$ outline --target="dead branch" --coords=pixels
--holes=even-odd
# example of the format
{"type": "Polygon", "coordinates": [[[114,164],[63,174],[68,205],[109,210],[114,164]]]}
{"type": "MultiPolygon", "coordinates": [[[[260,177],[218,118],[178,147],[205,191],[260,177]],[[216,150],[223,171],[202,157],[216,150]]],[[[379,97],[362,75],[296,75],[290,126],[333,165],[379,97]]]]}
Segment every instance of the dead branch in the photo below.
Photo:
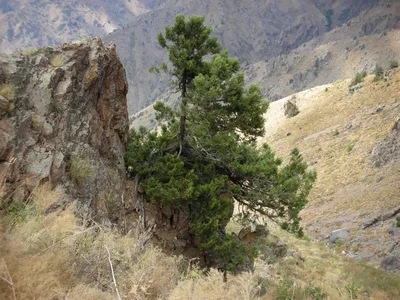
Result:
{"type": "Polygon", "coordinates": [[[113,281],[117,295],[118,299],[121,300],[121,297],[120,297],[116,281],[113,267],[111,259],[111,255],[109,250],[107,246],[105,244],[104,246],[108,254],[108,258],[111,270],[113,281]]]}
{"type": "Polygon", "coordinates": [[[6,273],[6,274],[9,279],[7,279],[3,277],[0,276],[0,280],[1,279],[4,281],[11,287],[13,295],[13,299],[16,300],[17,300],[16,295],[16,293],[13,281],[10,273],[6,262],[4,258],[2,259],[5,267],[6,273]]]}

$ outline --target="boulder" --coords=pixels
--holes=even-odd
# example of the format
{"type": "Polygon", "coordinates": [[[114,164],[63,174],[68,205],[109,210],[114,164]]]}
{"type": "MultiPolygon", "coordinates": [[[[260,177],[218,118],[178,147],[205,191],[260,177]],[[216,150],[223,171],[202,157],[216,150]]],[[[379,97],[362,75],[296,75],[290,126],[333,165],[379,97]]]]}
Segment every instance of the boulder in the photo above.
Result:
{"type": "Polygon", "coordinates": [[[388,136],[385,140],[378,141],[375,147],[372,151],[372,159],[374,167],[380,167],[385,165],[391,162],[396,162],[400,161],[400,117],[398,117],[391,129],[388,136]]]}
{"type": "Polygon", "coordinates": [[[339,230],[332,231],[329,237],[329,243],[333,243],[332,244],[337,242],[337,240],[348,240],[350,237],[349,231],[347,228],[343,228],[341,229],[337,229],[339,230]]]}

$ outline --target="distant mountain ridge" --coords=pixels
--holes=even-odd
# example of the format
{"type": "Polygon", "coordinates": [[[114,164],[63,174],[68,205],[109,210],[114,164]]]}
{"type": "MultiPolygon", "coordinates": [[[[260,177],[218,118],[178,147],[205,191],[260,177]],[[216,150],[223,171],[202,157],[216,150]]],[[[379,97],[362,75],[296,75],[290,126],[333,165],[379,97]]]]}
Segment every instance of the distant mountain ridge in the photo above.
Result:
{"type": "MultiPolygon", "coordinates": [[[[8,52],[18,48],[35,47],[59,43],[89,35],[96,35],[116,44],[118,53],[127,71],[129,86],[128,102],[131,115],[146,107],[168,91],[169,78],[148,73],[148,69],[166,60],[166,54],[157,44],[156,35],[173,22],[176,15],[181,12],[188,16],[195,14],[205,16],[207,25],[211,26],[225,49],[229,49],[230,55],[239,57],[242,64],[246,69],[249,77],[257,78],[253,65],[265,65],[265,69],[273,69],[277,71],[266,76],[277,82],[271,85],[264,80],[260,82],[267,98],[276,99],[313,85],[314,79],[307,77],[303,85],[303,77],[291,72],[294,56],[311,56],[320,45],[329,44],[330,37],[337,42],[358,37],[380,34],[399,27],[400,13],[399,1],[393,0],[269,0],[265,1],[255,0],[211,0],[203,1],[187,0],[116,0],[112,2],[101,0],[71,1],[51,0],[0,0],[0,52],[8,52]],[[282,70],[288,74],[288,87],[277,87],[276,84],[287,84],[281,81],[282,70]],[[277,62],[288,58],[291,62],[277,62]],[[304,43],[308,45],[302,49],[304,43]]],[[[317,80],[316,84],[323,84],[322,80],[317,80]]],[[[336,55],[330,63],[335,64],[336,55]]],[[[336,76],[335,72],[328,80],[336,76]]],[[[352,76],[351,71],[346,77],[352,76]]]]}
{"type": "Polygon", "coordinates": [[[54,0],[0,0],[0,52],[10,52],[15,49],[20,48],[44,46],[52,44],[58,44],[86,36],[102,36],[119,28],[126,26],[133,17],[149,10],[160,4],[160,0],[117,0],[113,1],[99,0],[88,0],[82,1],[74,0],[70,1],[54,0]]]}
{"type": "MultiPolygon", "coordinates": [[[[309,41],[322,37],[326,32],[333,30],[366,12],[375,11],[381,19],[376,19],[376,24],[369,24],[374,28],[378,28],[381,23],[388,19],[384,26],[377,31],[381,32],[392,29],[396,23],[395,16],[399,16],[397,1],[389,0],[361,0],[349,1],[341,0],[333,1],[305,0],[233,1],[229,0],[188,1],[170,0],[151,11],[133,18],[127,27],[116,31],[108,35],[105,40],[116,43],[118,53],[122,60],[127,71],[130,88],[128,98],[130,113],[134,113],[151,104],[168,89],[169,78],[158,77],[148,72],[149,67],[159,64],[167,59],[166,55],[157,44],[156,35],[163,30],[166,25],[173,23],[175,14],[182,13],[188,16],[193,14],[204,15],[206,19],[206,23],[214,29],[214,33],[218,36],[224,48],[228,49],[232,56],[237,56],[244,66],[290,53],[309,41]]],[[[357,34],[362,35],[363,25],[368,24],[368,19],[362,24],[357,25],[357,34]]],[[[371,34],[367,29],[365,34],[371,34]]]]}

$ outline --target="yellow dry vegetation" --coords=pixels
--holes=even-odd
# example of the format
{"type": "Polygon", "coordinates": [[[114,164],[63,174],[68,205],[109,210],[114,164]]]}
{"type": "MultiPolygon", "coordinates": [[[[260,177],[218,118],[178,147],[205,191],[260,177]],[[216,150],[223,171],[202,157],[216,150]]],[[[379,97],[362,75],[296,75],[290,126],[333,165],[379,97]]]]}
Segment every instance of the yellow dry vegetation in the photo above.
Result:
{"type": "Polygon", "coordinates": [[[57,55],[51,60],[51,64],[54,68],[58,68],[64,66],[65,62],[62,56],[61,55],[57,55]]]}
{"type": "Polygon", "coordinates": [[[13,86],[9,84],[4,84],[0,86],[0,96],[6,97],[5,98],[9,101],[13,101],[15,97],[15,90],[13,86]]]}
{"type": "Polygon", "coordinates": [[[50,189],[50,185],[47,183],[35,189],[29,203],[6,209],[0,220],[1,243],[0,248],[0,299],[90,299],[116,299],[116,292],[113,281],[110,260],[112,265],[119,292],[124,299],[148,299],[165,298],[181,277],[183,264],[182,257],[167,255],[149,243],[149,233],[139,231],[123,235],[118,232],[96,224],[88,228],[83,227],[76,215],[76,205],[72,204],[65,209],[50,213],[46,213],[47,208],[64,194],[62,188],[50,189]]]}
{"type": "Polygon", "coordinates": [[[351,95],[348,89],[350,80],[336,82],[307,93],[298,94],[297,103],[301,112],[296,117],[288,119],[281,117],[281,109],[286,99],[271,103],[271,111],[267,113],[266,136],[259,142],[267,142],[279,156],[288,157],[291,149],[295,147],[299,148],[306,160],[318,172],[318,177],[309,197],[309,205],[302,213],[304,225],[309,225],[321,220],[331,221],[325,228],[329,230],[336,226],[343,226],[346,222],[356,230],[361,228],[362,218],[386,212],[399,204],[400,186],[400,167],[398,163],[389,164],[379,168],[373,168],[371,153],[377,143],[387,137],[400,112],[400,70],[396,69],[388,80],[373,82],[373,76],[368,76],[365,80],[364,86],[351,95]]]}

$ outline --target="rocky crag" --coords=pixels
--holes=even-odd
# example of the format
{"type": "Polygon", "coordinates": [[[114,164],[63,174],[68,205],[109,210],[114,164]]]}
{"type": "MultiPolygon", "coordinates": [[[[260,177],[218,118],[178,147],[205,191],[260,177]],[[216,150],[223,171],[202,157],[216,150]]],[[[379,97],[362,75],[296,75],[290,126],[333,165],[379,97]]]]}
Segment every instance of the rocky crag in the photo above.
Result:
{"type": "Polygon", "coordinates": [[[124,188],[125,182],[124,150],[127,141],[128,121],[126,96],[128,88],[124,69],[116,54],[115,46],[103,43],[98,37],[63,45],[55,48],[51,47],[42,48],[34,54],[28,55],[17,53],[10,56],[1,55],[0,63],[0,170],[4,202],[22,203],[28,200],[31,193],[44,182],[48,182],[53,188],[61,184],[67,191],[66,195],[55,201],[49,210],[78,199],[78,213],[84,218],[107,219],[111,207],[117,207],[121,201],[121,192],[124,188]]]}

